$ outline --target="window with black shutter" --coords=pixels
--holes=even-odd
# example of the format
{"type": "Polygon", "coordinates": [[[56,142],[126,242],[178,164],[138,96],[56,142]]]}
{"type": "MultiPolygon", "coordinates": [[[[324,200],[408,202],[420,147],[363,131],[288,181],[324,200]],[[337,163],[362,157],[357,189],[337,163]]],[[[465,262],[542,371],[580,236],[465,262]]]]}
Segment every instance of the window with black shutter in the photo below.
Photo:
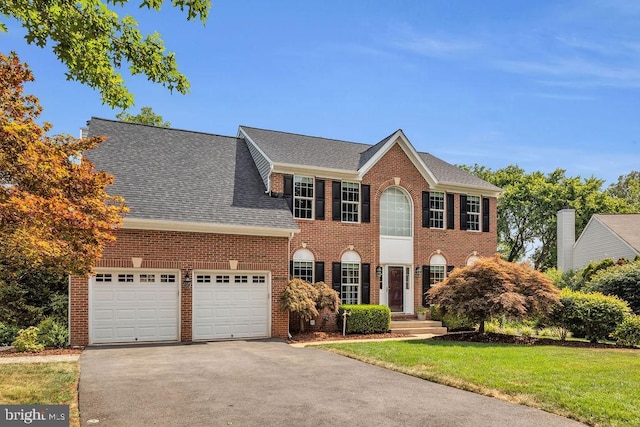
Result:
{"type": "Polygon", "coordinates": [[[422,227],[429,227],[429,192],[427,191],[422,191],[422,227]]]}
{"type": "Polygon", "coordinates": [[[467,230],[467,208],[468,210],[467,201],[467,196],[465,195],[461,195],[460,198],[460,229],[463,230],[467,230]]]}
{"type": "Polygon", "coordinates": [[[284,175],[283,177],[284,183],[283,181],[284,196],[285,200],[286,200],[290,210],[293,212],[293,175],[284,175]]]}
{"type": "Polygon", "coordinates": [[[447,229],[454,229],[455,223],[455,195],[453,194],[447,194],[446,196],[447,200],[446,204],[447,216],[447,229]]]}
{"type": "Polygon", "coordinates": [[[337,221],[341,221],[341,181],[332,181],[332,220],[337,221]]]}
{"type": "Polygon", "coordinates": [[[482,198],[482,231],[485,232],[489,232],[490,230],[490,202],[489,198],[482,198]]]}
{"type": "Polygon", "coordinates": [[[363,184],[361,185],[362,199],[362,223],[370,223],[370,185],[363,184]]]}
{"type": "Polygon", "coordinates": [[[426,294],[430,287],[430,266],[425,264],[422,268],[422,305],[423,307],[427,307],[428,301],[426,294]]]}
{"type": "Polygon", "coordinates": [[[325,270],[324,272],[325,263],[323,262],[316,261],[314,266],[315,272],[315,282],[324,282],[325,278],[325,270]]]}
{"type": "Polygon", "coordinates": [[[341,292],[341,286],[342,282],[341,271],[341,263],[339,262],[333,262],[332,265],[332,287],[340,296],[341,292]]]}
{"type": "Polygon", "coordinates": [[[361,265],[362,269],[361,298],[361,304],[370,304],[370,263],[365,263],[361,265]]]}
{"type": "Polygon", "coordinates": [[[325,180],[316,179],[315,184],[315,219],[320,220],[325,220],[325,180]]]}

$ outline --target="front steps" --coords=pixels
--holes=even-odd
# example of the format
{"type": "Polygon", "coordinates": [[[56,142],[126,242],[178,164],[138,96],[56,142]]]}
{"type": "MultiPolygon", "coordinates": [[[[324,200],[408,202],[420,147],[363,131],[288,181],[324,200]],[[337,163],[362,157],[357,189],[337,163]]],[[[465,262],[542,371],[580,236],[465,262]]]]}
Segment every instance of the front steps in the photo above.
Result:
{"type": "Polygon", "coordinates": [[[447,333],[447,328],[442,326],[442,322],[430,320],[420,321],[413,319],[404,319],[400,320],[392,319],[391,324],[391,332],[411,334],[426,334],[443,335],[447,333]]]}

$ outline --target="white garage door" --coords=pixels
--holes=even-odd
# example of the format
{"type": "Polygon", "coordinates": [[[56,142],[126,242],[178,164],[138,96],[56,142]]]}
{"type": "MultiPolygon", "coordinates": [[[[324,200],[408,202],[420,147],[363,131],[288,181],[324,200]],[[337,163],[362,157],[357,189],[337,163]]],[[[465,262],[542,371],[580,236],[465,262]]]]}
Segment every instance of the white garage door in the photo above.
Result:
{"type": "Polygon", "coordinates": [[[268,273],[239,273],[235,274],[212,272],[195,272],[193,287],[193,340],[248,338],[262,338],[270,336],[269,322],[270,316],[270,286],[268,273]]]}
{"type": "Polygon", "coordinates": [[[178,333],[179,313],[179,287],[178,272],[156,271],[143,271],[139,272],[116,272],[100,273],[90,279],[90,344],[160,341],[177,341],[179,337],[178,333]]]}

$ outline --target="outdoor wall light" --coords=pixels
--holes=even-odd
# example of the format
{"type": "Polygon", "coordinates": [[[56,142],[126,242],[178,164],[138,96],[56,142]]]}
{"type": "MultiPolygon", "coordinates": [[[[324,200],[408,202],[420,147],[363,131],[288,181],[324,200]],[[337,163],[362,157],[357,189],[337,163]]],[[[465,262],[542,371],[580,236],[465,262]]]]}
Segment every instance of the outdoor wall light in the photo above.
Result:
{"type": "Polygon", "coordinates": [[[415,269],[415,276],[419,278],[420,278],[422,274],[422,270],[420,266],[416,266],[415,269]]]}
{"type": "Polygon", "coordinates": [[[190,277],[189,270],[186,270],[185,276],[183,280],[183,286],[188,289],[191,288],[191,284],[192,282],[190,277]]]}
{"type": "Polygon", "coordinates": [[[383,274],[383,270],[382,266],[377,266],[376,269],[376,276],[379,278],[377,279],[381,279],[383,274]]]}

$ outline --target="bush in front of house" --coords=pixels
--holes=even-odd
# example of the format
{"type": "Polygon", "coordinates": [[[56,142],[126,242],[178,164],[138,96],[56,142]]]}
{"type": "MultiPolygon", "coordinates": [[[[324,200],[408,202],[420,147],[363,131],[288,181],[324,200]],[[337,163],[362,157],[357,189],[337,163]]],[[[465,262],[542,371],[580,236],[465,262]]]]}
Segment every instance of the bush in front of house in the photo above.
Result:
{"type": "Polygon", "coordinates": [[[361,334],[384,333],[390,330],[391,316],[391,312],[389,307],[381,305],[368,305],[364,304],[360,305],[351,304],[341,305],[338,314],[338,327],[342,331],[343,313],[345,312],[349,313],[346,319],[347,325],[346,332],[350,334],[361,334]]]}
{"type": "Polygon", "coordinates": [[[3,324],[5,323],[0,323],[0,346],[8,346],[12,344],[16,337],[20,329],[11,325],[3,324]]]}
{"type": "Polygon", "coordinates": [[[44,345],[39,341],[38,332],[38,328],[33,326],[28,328],[20,330],[17,336],[12,344],[18,352],[40,352],[44,350],[44,345]]]}
{"type": "Polygon", "coordinates": [[[626,317],[620,325],[616,329],[612,335],[619,344],[631,346],[640,346],[640,315],[631,315],[626,317]]]}
{"type": "Polygon", "coordinates": [[[610,268],[600,271],[590,279],[585,288],[590,291],[600,292],[607,295],[614,295],[628,302],[629,306],[634,313],[640,314],[640,262],[634,262],[625,264],[615,268],[610,268]]]}
{"type": "Polygon", "coordinates": [[[38,324],[38,338],[41,344],[47,347],[64,348],[68,346],[69,336],[67,327],[63,324],[58,322],[53,318],[50,317],[45,319],[38,324]]]}
{"type": "Polygon", "coordinates": [[[442,322],[443,326],[447,327],[448,332],[471,331],[475,329],[474,323],[465,317],[460,316],[453,312],[444,313],[440,306],[437,304],[432,304],[430,307],[431,320],[439,321],[442,322]]]}
{"type": "Polygon", "coordinates": [[[619,298],[598,293],[588,293],[563,289],[560,295],[560,303],[554,309],[551,316],[552,322],[557,326],[569,331],[576,337],[584,337],[593,342],[607,339],[631,312],[627,303],[619,298]]]}

